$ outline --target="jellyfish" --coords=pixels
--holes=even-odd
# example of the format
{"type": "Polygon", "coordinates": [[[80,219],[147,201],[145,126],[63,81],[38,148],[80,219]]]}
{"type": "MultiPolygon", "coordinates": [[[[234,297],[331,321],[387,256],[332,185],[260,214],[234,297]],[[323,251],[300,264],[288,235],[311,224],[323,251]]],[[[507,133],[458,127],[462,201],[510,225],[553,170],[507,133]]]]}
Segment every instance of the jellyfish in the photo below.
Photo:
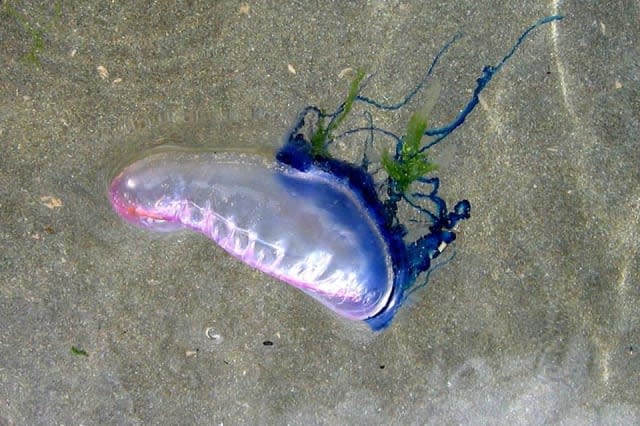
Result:
{"type": "Polygon", "coordinates": [[[438,87],[425,86],[438,62],[458,36],[448,42],[437,54],[420,82],[398,103],[386,104],[360,94],[366,73],[357,73],[343,102],[331,113],[311,105],[301,112],[274,157],[253,152],[193,149],[163,146],[147,152],[120,170],[109,184],[108,196],[115,212],[128,223],[153,231],[168,232],[188,229],[205,235],[234,257],[250,266],[297,288],[346,319],[365,322],[375,331],[382,330],[390,324],[410,293],[424,284],[436,258],[455,240],[458,224],[470,218],[471,204],[465,199],[457,201],[451,209],[439,194],[440,179],[432,173],[437,169],[428,157],[429,149],[444,140],[463,124],[478,103],[480,94],[535,28],[563,18],[549,15],[524,30],[509,51],[497,64],[484,67],[470,98],[455,118],[443,127],[427,127],[428,114],[437,101],[438,87]],[[427,104],[411,116],[402,136],[374,125],[370,114],[366,126],[336,133],[356,102],[379,110],[396,110],[406,106],[415,95],[426,89],[427,104]],[[358,133],[366,134],[368,142],[377,135],[393,140],[394,149],[381,155],[381,179],[376,178],[366,154],[358,164],[331,155],[331,146],[339,138],[358,133]],[[427,222],[424,234],[408,242],[408,226],[398,217],[399,206],[404,203],[416,210],[427,222]]]}

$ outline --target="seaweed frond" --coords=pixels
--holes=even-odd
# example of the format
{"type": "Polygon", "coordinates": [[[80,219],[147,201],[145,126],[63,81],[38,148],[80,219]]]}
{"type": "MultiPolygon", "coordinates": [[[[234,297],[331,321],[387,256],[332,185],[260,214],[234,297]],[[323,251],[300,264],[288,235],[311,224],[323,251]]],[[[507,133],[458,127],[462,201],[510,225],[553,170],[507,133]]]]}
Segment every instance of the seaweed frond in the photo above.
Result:
{"type": "MultiPolygon", "coordinates": [[[[24,59],[29,63],[36,66],[40,65],[39,55],[44,51],[45,45],[45,33],[43,29],[38,28],[19,12],[17,8],[13,6],[12,2],[7,1],[3,5],[2,13],[16,22],[20,25],[25,33],[28,34],[31,39],[31,44],[28,52],[24,55],[24,59]]],[[[60,3],[56,2],[56,7],[60,3]]]]}
{"type": "Polygon", "coordinates": [[[341,107],[333,115],[326,128],[324,122],[324,116],[320,117],[317,125],[317,129],[311,137],[311,152],[313,156],[328,157],[327,144],[334,138],[332,133],[340,125],[350,112],[359,93],[362,82],[366,74],[363,70],[358,70],[350,85],[350,88],[346,98],[341,107]]]}
{"type": "Polygon", "coordinates": [[[437,165],[429,160],[426,151],[422,149],[421,143],[427,129],[428,116],[436,103],[440,90],[439,84],[434,84],[427,89],[427,101],[424,107],[420,110],[413,113],[407,126],[406,132],[396,148],[396,152],[393,156],[387,151],[383,152],[382,159],[382,164],[389,177],[395,184],[395,191],[401,194],[405,193],[411,184],[430,172],[437,169],[437,165]]]}

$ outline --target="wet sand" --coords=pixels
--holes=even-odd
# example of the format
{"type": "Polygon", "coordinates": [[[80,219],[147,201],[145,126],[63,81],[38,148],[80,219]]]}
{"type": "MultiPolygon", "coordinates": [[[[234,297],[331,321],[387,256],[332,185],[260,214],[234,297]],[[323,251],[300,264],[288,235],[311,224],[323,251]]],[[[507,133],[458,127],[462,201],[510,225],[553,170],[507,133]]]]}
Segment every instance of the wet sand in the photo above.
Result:
{"type": "MultiPolygon", "coordinates": [[[[381,2],[344,5],[338,2],[261,3],[215,2],[158,3],[145,7],[95,1],[60,7],[4,2],[0,17],[0,424],[544,424],[640,424],[640,302],[638,253],[640,197],[638,13],[616,5],[565,1],[558,9],[535,2],[505,7],[501,3],[381,2]],[[339,318],[307,296],[236,261],[203,237],[187,234],[164,239],[129,227],[110,210],[105,185],[115,166],[133,153],[162,142],[222,148],[277,149],[302,107],[313,104],[330,110],[340,103],[349,87],[349,69],[363,68],[372,75],[363,94],[388,101],[399,100],[421,77],[440,48],[457,32],[463,33],[433,74],[443,89],[432,118],[434,125],[446,123],[466,104],[483,66],[498,62],[523,30],[541,16],[565,14],[565,21],[538,29],[493,80],[465,124],[432,153],[447,201],[469,198],[474,208],[450,251],[455,257],[431,275],[429,286],[415,293],[388,330],[378,334],[339,318]]],[[[374,112],[375,124],[400,133],[421,97],[396,114],[374,112]]],[[[357,162],[365,148],[355,140],[336,147],[338,154],[357,162]]],[[[362,120],[362,109],[351,118],[362,120]]]]}

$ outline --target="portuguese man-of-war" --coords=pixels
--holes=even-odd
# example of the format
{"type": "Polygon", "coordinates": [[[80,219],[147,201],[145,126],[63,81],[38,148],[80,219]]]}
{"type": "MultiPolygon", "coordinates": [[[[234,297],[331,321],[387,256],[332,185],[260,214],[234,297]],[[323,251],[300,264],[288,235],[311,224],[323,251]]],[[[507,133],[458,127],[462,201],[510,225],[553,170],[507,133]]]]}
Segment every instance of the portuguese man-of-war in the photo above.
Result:
{"type": "MultiPolygon", "coordinates": [[[[461,200],[450,210],[438,194],[439,178],[426,176],[435,167],[427,158],[427,150],[444,139],[462,124],[478,103],[480,93],[535,28],[563,17],[551,16],[539,20],[522,33],[509,51],[496,65],[484,67],[471,98],[454,120],[443,127],[426,128],[426,108],[411,117],[405,135],[401,137],[373,125],[349,130],[341,135],[363,132],[370,140],[376,133],[395,141],[395,152],[382,154],[383,182],[375,182],[366,156],[360,165],[331,157],[329,148],[336,138],[333,133],[357,101],[378,109],[391,110],[402,108],[424,87],[438,61],[455,39],[446,44],[436,56],[421,82],[400,103],[388,105],[360,95],[363,72],[353,80],[347,99],[331,114],[314,107],[305,108],[274,159],[250,152],[200,151],[174,147],[156,149],[121,170],[109,184],[109,198],[116,213],[131,224],[156,231],[188,229],[204,234],[232,255],[251,266],[300,289],[345,318],[365,321],[374,331],[387,327],[423,272],[428,274],[433,261],[455,238],[455,229],[459,222],[470,217],[470,202],[461,200]],[[429,221],[428,232],[412,242],[405,242],[408,231],[397,215],[399,203],[407,203],[429,221]],[[429,188],[420,193],[411,188],[429,188]],[[424,208],[423,200],[433,207],[424,208]]],[[[436,95],[432,95],[429,102],[435,103],[436,95]]]]}

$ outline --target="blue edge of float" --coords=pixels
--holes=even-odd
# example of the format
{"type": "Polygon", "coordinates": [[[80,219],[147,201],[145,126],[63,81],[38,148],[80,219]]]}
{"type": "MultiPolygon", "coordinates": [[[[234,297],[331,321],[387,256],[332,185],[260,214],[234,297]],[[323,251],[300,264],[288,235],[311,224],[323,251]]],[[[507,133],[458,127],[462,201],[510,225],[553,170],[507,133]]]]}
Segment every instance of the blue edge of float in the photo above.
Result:
{"type": "MultiPolygon", "coordinates": [[[[329,173],[349,186],[363,201],[369,213],[376,222],[388,246],[394,270],[394,283],[392,293],[386,306],[375,315],[365,320],[373,330],[381,330],[388,326],[414,285],[419,274],[429,270],[432,260],[441,253],[441,248],[455,240],[455,227],[459,221],[469,218],[471,206],[468,200],[459,201],[449,213],[445,201],[438,196],[439,179],[435,177],[418,179],[420,183],[432,186],[429,193],[412,193],[411,197],[427,199],[434,204],[433,212],[418,205],[403,193],[397,191],[392,179],[388,177],[386,201],[380,200],[372,175],[368,172],[366,154],[361,165],[357,165],[330,157],[327,153],[313,155],[311,142],[303,131],[309,115],[315,115],[315,119],[328,118],[330,124],[344,111],[344,102],[335,112],[328,114],[313,106],[307,107],[299,114],[296,124],[276,157],[278,161],[304,172],[314,167],[329,173]],[[397,204],[403,199],[430,219],[429,233],[412,243],[406,244],[403,237],[407,234],[406,227],[397,220],[397,204]]],[[[433,138],[419,150],[423,152],[443,140],[463,123],[479,102],[479,95],[504,64],[510,59],[532,31],[542,25],[563,19],[559,14],[540,19],[522,32],[507,54],[496,65],[484,67],[470,99],[454,120],[444,126],[427,129],[423,135],[433,138]]],[[[385,104],[358,94],[354,99],[380,110],[396,110],[406,105],[426,84],[439,60],[447,50],[460,36],[456,35],[438,52],[423,79],[397,104],[385,104]]],[[[399,161],[403,140],[391,132],[371,126],[348,130],[341,135],[364,131],[372,133],[379,132],[396,140],[396,150],[395,159],[399,161]]],[[[327,145],[333,141],[326,140],[327,145]]]]}

